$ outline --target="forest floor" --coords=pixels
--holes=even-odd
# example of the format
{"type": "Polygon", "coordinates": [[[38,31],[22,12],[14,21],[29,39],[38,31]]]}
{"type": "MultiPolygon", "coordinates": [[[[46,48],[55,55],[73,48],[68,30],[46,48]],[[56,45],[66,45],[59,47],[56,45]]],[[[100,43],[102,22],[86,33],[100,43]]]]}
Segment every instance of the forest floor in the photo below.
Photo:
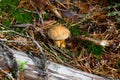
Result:
{"type": "Polygon", "coordinates": [[[119,0],[113,0],[115,1],[109,0],[19,0],[13,0],[15,1],[9,0],[0,0],[0,40],[12,48],[17,50],[21,50],[25,52],[33,52],[37,55],[39,52],[38,48],[36,48],[34,44],[31,40],[31,38],[37,41],[42,48],[47,59],[48,60],[65,65],[70,67],[79,69],[86,72],[109,78],[120,78],[120,4],[119,0]],[[57,25],[62,25],[69,29],[71,33],[70,37],[65,41],[66,43],[66,47],[64,48],[57,47],[52,39],[49,37],[48,32],[49,29],[54,26],[59,26],[57,25]]]}

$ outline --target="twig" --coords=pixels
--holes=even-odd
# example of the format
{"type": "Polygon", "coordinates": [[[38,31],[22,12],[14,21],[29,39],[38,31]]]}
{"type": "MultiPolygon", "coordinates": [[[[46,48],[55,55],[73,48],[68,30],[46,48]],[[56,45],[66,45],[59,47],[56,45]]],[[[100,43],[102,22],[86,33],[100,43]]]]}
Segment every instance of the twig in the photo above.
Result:
{"type": "MultiPolygon", "coordinates": [[[[46,58],[42,48],[36,40],[29,36],[28,35],[26,36],[15,31],[11,30],[8,30],[4,31],[0,31],[1,32],[12,32],[18,35],[31,39],[33,41],[40,51],[42,55],[43,61],[44,59],[43,65],[44,63],[44,68],[45,66],[46,60],[46,58]]],[[[10,52],[12,50],[7,46],[3,44],[1,45],[3,45],[7,48],[8,48],[10,52]]],[[[46,69],[47,68],[45,68],[44,72],[46,69]]]]}
{"type": "Polygon", "coordinates": [[[63,63],[62,59],[58,56],[58,52],[57,54],[56,52],[50,44],[48,44],[50,48],[51,49],[48,48],[49,47],[44,44],[44,46],[48,49],[49,49],[50,53],[52,53],[56,59],[57,59],[62,63],[63,63]]]}
{"type": "Polygon", "coordinates": [[[23,27],[33,26],[33,24],[27,23],[26,24],[22,24],[12,25],[9,26],[18,27],[22,27],[25,28],[23,27]]]}
{"type": "Polygon", "coordinates": [[[80,24],[84,22],[88,19],[90,19],[91,15],[95,14],[96,13],[104,10],[108,10],[114,8],[112,9],[119,7],[120,7],[120,2],[118,5],[110,6],[105,7],[97,10],[93,12],[86,14],[85,18],[84,16],[83,18],[84,19],[82,19],[78,22],[70,26],[74,26],[80,24]]]}
{"type": "Polygon", "coordinates": [[[37,8],[33,5],[32,1],[30,0],[30,2],[31,6],[37,11],[32,11],[26,10],[24,11],[32,12],[38,14],[39,18],[41,21],[42,26],[42,30],[40,32],[45,38],[45,35],[43,33],[44,22],[42,17],[40,13],[37,8]]]}
{"type": "Polygon", "coordinates": [[[86,37],[82,35],[83,36],[78,36],[78,38],[82,38],[81,39],[90,41],[97,45],[104,46],[102,47],[111,46],[113,44],[113,40],[98,40],[88,37],[86,37]]]}
{"type": "Polygon", "coordinates": [[[29,43],[27,42],[31,43],[33,41],[25,41],[13,40],[1,39],[0,40],[1,41],[12,43],[29,43]]]}
{"type": "Polygon", "coordinates": [[[0,69],[1,71],[9,77],[12,79],[10,80],[14,80],[13,76],[9,73],[8,73],[1,68],[0,69]]]}
{"type": "Polygon", "coordinates": [[[72,58],[65,53],[68,53],[64,51],[66,50],[62,50],[57,47],[52,47],[55,49],[60,52],[63,56],[70,60],[72,60],[72,58]]]}
{"type": "MultiPolygon", "coordinates": [[[[42,54],[44,58],[45,58],[45,55],[42,49],[42,48],[38,43],[38,42],[31,37],[27,35],[27,36],[24,35],[12,30],[7,30],[5,31],[0,31],[1,32],[8,32],[6,33],[11,32],[12,32],[18,35],[31,39],[36,45],[42,54]]],[[[45,60],[46,60],[47,59],[45,59],[45,60]]]]}
{"type": "Polygon", "coordinates": [[[43,19],[37,8],[33,5],[32,1],[30,0],[30,3],[32,7],[36,10],[36,12],[38,15],[41,21],[42,27],[44,27],[44,24],[43,19]]]}

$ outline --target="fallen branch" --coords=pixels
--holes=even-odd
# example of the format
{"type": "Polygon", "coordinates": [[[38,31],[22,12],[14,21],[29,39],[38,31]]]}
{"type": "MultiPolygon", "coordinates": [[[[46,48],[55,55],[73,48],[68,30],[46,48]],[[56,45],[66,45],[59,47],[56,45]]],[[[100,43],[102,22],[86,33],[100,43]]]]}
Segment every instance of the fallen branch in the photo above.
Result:
{"type": "Polygon", "coordinates": [[[1,68],[0,67],[0,71],[2,71],[5,75],[6,73],[6,77],[7,76],[11,79],[9,80],[14,80],[13,76],[9,73],[5,71],[1,68]]]}

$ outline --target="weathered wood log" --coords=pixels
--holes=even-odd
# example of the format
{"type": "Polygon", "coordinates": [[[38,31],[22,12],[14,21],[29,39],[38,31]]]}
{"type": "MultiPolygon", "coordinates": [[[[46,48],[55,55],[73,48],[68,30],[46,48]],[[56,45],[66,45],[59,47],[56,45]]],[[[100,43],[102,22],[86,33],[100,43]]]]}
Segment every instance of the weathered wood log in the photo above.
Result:
{"type": "Polygon", "coordinates": [[[2,47],[0,44],[0,80],[15,80],[13,79],[17,80],[15,79],[20,80],[45,80],[46,76],[45,78],[46,75],[45,72],[45,66],[43,62],[44,62],[42,57],[39,54],[37,57],[31,54],[27,54],[21,51],[14,50],[10,48],[6,45],[2,44],[2,47]]]}
{"type": "MultiPolygon", "coordinates": [[[[47,61],[46,64],[46,68],[47,72],[46,70],[47,76],[47,78],[45,79],[50,80],[108,80],[108,79],[95,75],[87,73],[88,72],[85,72],[75,69],[64,66],[50,61],[47,61]]],[[[15,56],[17,60],[29,61],[28,62],[27,64],[31,65],[35,65],[31,59],[32,58],[28,58],[28,57],[25,53],[13,50],[14,54],[15,53],[14,57],[15,56]]],[[[29,71],[29,67],[31,66],[26,66],[25,70],[27,71],[24,73],[28,72],[27,75],[24,76],[27,76],[32,77],[32,76],[37,78],[37,80],[41,80],[39,79],[38,79],[35,75],[31,74],[31,71],[29,71]],[[29,76],[28,73],[30,73],[29,76]]]]}
{"type": "MultiPolygon", "coordinates": [[[[9,72],[7,73],[10,73],[10,71],[12,72],[12,69],[13,67],[17,69],[19,69],[20,65],[20,64],[17,63],[18,66],[15,65],[10,68],[9,68],[10,64],[17,64],[15,63],[18,61],[27,62],[24,67],[23,71],[19,71],[18,74],[19,72],[19,76],[18,80],[108,80],[110,79],[106,79],[106,78],[91,74],[75,69],[64,66],[50,61],[46,61],[46,62],[45,66],[42,62],[42,59],[39,57],[33,56],[29,54],[27,54],[21,51],[14,50],[10,48],[7,50],[7,54],[11,54],[14,56],[10,57],[10,56],[6,58],[9,60],[6,60],[11,62],[12,63],[6,62],[8,64],[9,64],[8,68],[6,69],[11,69],[9,72]],[[12,62],[13,61],[15,62],[12,62]]],[[[3,59],[1,56],[3,56],[1,52],[0,61],[1,59],[0,63],[4,63],[4,60],[3,59]],[[3,61],[3,62],[1,62],[1,61],[3,61]]],[[[3,69],[7,67],[3,64],[3,67],[1,64],[0,67],[1,68],[6,71],[8,70],[3,69]]],[[[4,59],[6,59],[5,57],[4,59]]],[[[5,55],[5,52],[4,53],[5,55]]]]}
{"type": "Polygon", "coordinates": [[[32,56],[21,51],[11,50],[13,54],[13,55],[16,59],[16,61],[18,61],[27,62],[24,67],[24,69],[21,74],[21,75],[24,79],[22,80],[45,80],[46,76],[45,78],[46,74],[45,73],[45,68],[43,64],[42,65],[42,60],[38,57],[32,56]]]}
{"type": "Polygon", "coordinates": [[[53,62],[47,61],[48,76],[48,80],[110,80],[96,75],[90,74],[86,72],[85,72],[75,69],[64,66],[53,62]]]}

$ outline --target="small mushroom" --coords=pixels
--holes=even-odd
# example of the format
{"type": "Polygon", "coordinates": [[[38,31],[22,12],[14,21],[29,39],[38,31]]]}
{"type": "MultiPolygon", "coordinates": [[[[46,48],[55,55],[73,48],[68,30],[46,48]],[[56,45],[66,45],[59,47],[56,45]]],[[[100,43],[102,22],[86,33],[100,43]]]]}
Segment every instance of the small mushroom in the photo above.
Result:
{"type": "Polygon", "coordinates": [[[70,36],[70,32],[69,29],[68,29],[64,26],[63,26],[59,25],[61,26],[56,26],[49,29],[48,34],[49,37],[53,40],[54,40],[55,44],[56,45],[61,48],[65,48],[66,46],[65,39],[66,39],[70,36]]]}

